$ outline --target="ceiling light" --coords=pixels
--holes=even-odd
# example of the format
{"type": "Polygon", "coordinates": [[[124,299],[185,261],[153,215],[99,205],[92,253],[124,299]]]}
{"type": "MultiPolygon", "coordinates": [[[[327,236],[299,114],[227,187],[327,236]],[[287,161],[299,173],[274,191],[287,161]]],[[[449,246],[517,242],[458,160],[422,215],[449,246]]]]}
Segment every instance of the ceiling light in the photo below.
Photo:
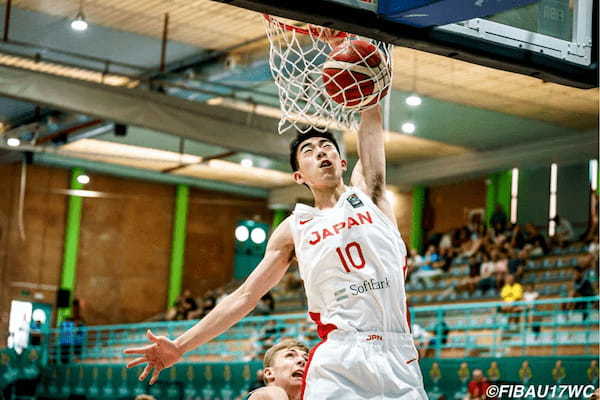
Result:
{"type": "Polygon", "coordinates": [[[401,126],[402,132],[403,132],[407,134],[411,134],[415,132],[416,127],[414,123],[410,122],[406,122],[401,126]]]}
{"type": "Polygon", "coordinates": [[[77,181],[81,184],[88,184],[90,181],[90,179],[88,175],[82,174],[77,177],[77,181]]]}
{"type": "Polygon", "coordinates": [[[413,94],[406,98],[406,104],[410,106],[419,106],[422,102],[421,98],[417,95],[413,94]]]}
{"type": "Polygon", "coordinates": [[[251,159],[245,158],[246,159],[242,159],[240,163],[243,167],[252,167],[253,165],[253,161],[251,159]]]}
{"type": "Polygon", "coordinates": [[[82,11],[79,11],[75,18],[71,23],[71,28],[76,31],[83,31],[87,30],[88,26],[88,24],[85,19],[85,17],[82,11]]]}
{"type": "Polygon", "coordinates": [[[15,147],[19,146],[20,145],[20,141],[18,138],[10,137],[12,138],[8,138],[6,142],[8,146],[15,147]]]}

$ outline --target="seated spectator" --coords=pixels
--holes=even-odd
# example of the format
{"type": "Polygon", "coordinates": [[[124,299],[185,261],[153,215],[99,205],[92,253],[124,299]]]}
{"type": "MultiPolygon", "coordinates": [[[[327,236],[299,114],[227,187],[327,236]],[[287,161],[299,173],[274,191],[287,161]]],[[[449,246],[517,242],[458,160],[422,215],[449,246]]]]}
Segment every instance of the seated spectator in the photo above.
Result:
{"type": "Polygon", "coordinates": [[[473,379],[468,383],[468,394],[465,400],[488,400],[487,394],[487,390],[490,385],[483,373],[482,369],[474,369],[472,375],[473,379]]]}
{"type": "MultiPolygon", "coordinates": [[[[574,276],[572,285],[572,289],[569,294],[571,298],[595,296],[595,292],[593,287],[589,280],[585,276],[584,269],[580,267],[576,267],[574,272],[574,276]]],[[[574,303],[565,303],[565,309],[583,310],[583,314],[582,318],[584,321],[587,320],[588,314],[588,308],[590,304],[587,302],[578,302],[574,303]]]]}
{"type": "Polygon", "coordinates": [[[540,256],[548,253],[549,249],[544,237],[533,224],[527,223],[525,226],[525,234],[526,232],[525,240],[526,244],[532,247],[532,250],[530,251],[530,255],[535,256],[540,256]]]}
{"type": "Polygon", "coordinates": [[[525,291],[523,295],[523,301],[530,302],[525,308],[527,321],[533,333],[538,337],[541,332],[541,327],[539,324],[543,318],[535,313],[536,308],[533,303],[539,298],[539,293],[535,289],[535,283],[530,283],[526,285],[525,291]]]}
{"type": "MultiPolygon", "coordinates": [[[[514,281],[514,276],[510,274],[506,276],[506,281],[500,293],[501,297],[505,304],[501,309],[505,312],[510,313],[518,313],[522,309],[512,304],[523,299],[523,289],[520,283],[514,281]]],[[[509,317],[509,322],[518,322],[519,317],[513,315],[509,317]]]]}
{"type": "Polygon", "coordinates": [[[565,246],[572,242],[574,238],[574,232],[571,224],[568,220],[563,217],[556,215],[552,220],[556,225],[555,230],[555,234],[552,239],[554,243],[561,247],[565,246]]]}
{"type": "Polygon", "coordinates": [[[512,248],[521,249],[525,246],[525,237],[520,226],[518,224],[514,224],[512,228],[509,240],[512,248]]]}
{"type": "Polygon", "coordinates": [[[495,263],[487,253],[482,253],[482,260],[480,272],[480,278],[475,286],[484,293],[491,289],[496,288],[497,282],[495,276],[495,263]]]}
{"type": "Polygon", "coordinates": [[[508,262],[508,273],[514,275],[516,279],[522,278],[528,257],[528,253],[527,250],[518,250],[514,249],[512,253],[512,258],[508,262]]]}
{"type": "Polygon", "coordinates": [[[416,279],[424,281],[428,286],[431,282],[431,278],[438,275],[442,273],[442,271],[434,266],[440,259],[437,249],[435,245],[429,245],[426,254],[421,258],[417,258],[415,262],[415,267],[418,268],[412,275],[412,282],[414,283],[416,279]]]}

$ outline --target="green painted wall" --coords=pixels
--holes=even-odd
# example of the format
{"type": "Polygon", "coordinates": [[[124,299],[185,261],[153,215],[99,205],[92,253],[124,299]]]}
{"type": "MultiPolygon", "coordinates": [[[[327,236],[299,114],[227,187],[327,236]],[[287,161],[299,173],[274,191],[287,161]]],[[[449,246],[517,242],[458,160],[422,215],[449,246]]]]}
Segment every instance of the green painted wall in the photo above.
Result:
{"type": "MultiPolygon", "coordinates": [[[[69,290],[73,293],[76,286],[76,279],[77,261],[79,242],[80,226],[83,201],[82,197],[74,195],[70,195],[68,199],[67,221],[65,231],[63,262],[61,276],[60,288],[69,290]]],[[[84,186],[76,180],[79,175],[84,174],[84,170],[80,168],[74,168],[71,174],[70,189],[75,190],[81,190],[84,186]]],[[[62,308],[58,310],[57,319],[58,324],[71,315],[72,309],[70,305],[68,308],[62,308]]]]}
{"type": "Polygon", "coordinates": [[[169,284],[167,302],[167,307],[173,306],[177,298],[181,294],[184,264],[184,256],[186,236],[188,207],[189,199],[189,187],[185,185],[176,185],[175,205],[173,223],[172,248],[171,252],[169,284]]]}
{"type": "Polygon", "coordinates": [[[486,207],[486,212],[485,219],[488,224],[497,204],[501,205],[509,221],[510,219],[511,187],[512,181],[512,171],[503,171],[492,174],[487,178],[486,207]]]}
{"type": "Polygon", "coordinates": [[[415,186],[412,190],[412,219],[410,236],[411,242],[411,248],[413,248],[420,252],[423,246],[423,239],[424,233],[422,224],[423,220],[423,214],[425,205],[426,193],[426,188],[423,186],[415,186]]]}

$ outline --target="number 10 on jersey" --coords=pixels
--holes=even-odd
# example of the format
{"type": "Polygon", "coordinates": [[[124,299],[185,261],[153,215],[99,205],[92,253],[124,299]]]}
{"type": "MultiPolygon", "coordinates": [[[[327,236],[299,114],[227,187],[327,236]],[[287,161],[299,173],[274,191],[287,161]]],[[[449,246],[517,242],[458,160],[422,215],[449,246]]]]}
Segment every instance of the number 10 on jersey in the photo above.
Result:
{"type": "Polygon", "coordinates": [[[355,269],[361,269],[365,266],[366,262],[360,244],[356,242],[351,242],[346,245],[343,249],[340,247],[336,248],[336,251],[344,269],[346,272],[350,273],[349,262],[355,269]]]}

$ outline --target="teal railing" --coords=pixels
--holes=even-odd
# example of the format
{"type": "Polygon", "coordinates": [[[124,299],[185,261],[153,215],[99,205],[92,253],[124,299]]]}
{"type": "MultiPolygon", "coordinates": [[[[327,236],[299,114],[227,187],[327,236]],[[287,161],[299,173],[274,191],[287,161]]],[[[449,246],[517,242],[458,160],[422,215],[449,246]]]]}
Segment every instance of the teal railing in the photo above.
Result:
{"type": "Polygon", "coordinates": [[[585,298],[551,299],[528,302],[523,301],[511,303],[517,310],[504,313],[503,308],[508,304],[501,302],[494,302],[448,305],[416,307],[410,311],[412,324],[418,324],[432,334],[432,339],[429,343],[429,349],[436,358],[447,357],[467,357],[471,356],[486,357],[499,357],[536,355],[583,354],[597,353],[600,342],[599,316],[598,307],[599,296],[585,298]]]}
{"type": "MultiPolygon", "coordinates": [[[[537,348],[549,355],[561,354],[564,346],[570,346],[584,355],[594,350],[600,343],[598,324],[598,303],[600,297],[542,300],[534,302],[517,302],[512,305],[520,308],[515,314],[502,312],[503,302],[494,302],[416,307],[411,309],[412,323],[418,324],[432,335],[430,345],[435,357],[497,356],[515,356],[528,355],[531,349],[537,348]]],[[[63,364],[82,361],[95,362],[125,362],[124,348],[147,344],[146,331],[151,328],[155,334],[174,338],[192,326],[196,321],[176,322],[160,322],[86,327],[67,331],[54,329],[44,333],[44,351],[50,363],[63,364]]],[[[245,318],[229,330],[212,341],[186,354],[186,359],[192,361],[201,360],[240,361],[258,358],[268,346],[284,337],[293,337],[313,345],[318,341],[314,327],[304,313],[245,318]]]]}

